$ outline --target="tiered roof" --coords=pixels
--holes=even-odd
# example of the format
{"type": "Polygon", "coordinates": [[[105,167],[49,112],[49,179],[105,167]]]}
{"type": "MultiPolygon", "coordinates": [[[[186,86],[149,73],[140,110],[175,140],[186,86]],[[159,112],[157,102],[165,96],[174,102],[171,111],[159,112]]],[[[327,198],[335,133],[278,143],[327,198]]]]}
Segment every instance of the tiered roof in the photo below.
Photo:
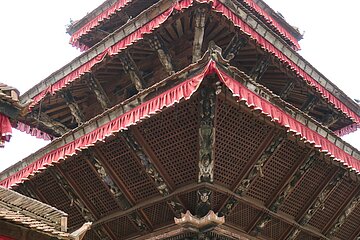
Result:
{"type": "Polygon", "coordinates": [[[262,1],[208,0],[167,0],[155,1],[148,6],[135,1],[108,1],[100,8],[111,9],[105,13],[98,9],[70,28],[73,33],[90,23],[96,24],[77,38],[90,49],[21,96],[21,101],[33,100],[31,107],[32,113],[21,120],[59,138],[0,174],[1,184],[52,203],[69,213],[72,228],[86,221],[94,221],[94,227],[86,239],[180,239],[203,235],[225,239],[318,239],[354,239],[359,236],[360,190],[360,152],[337,136],[357,128],[360,122],[359,107],[296,52],[294,40],[301,37],[262,1]],[[105,37],[97,33],[106,29],[110,33],[105,37]]]}

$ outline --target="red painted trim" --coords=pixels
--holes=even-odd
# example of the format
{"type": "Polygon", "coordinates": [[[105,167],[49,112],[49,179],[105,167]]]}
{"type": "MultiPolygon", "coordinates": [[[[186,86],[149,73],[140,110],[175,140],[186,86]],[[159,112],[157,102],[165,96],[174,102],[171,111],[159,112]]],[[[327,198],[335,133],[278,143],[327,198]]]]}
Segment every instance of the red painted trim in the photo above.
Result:
{"type": "Polygon", "coordinates": [[[156,97],[127,112],[93,131],[63,146],[48,153],[28,166],[9,177],[1,181],[0,185],[9,188],[13,185],[21,183],[23,179],[34,173],[40,169],[45,169],[47,165],[58,162],[62,159],[75,154],[77,150],[85,149],[99,141],[103,141],[109,136],[120,131],[125,130],[130,126],[134,125],[167,107],[171,106],[183,99],[189,99],[192,95],[199,87],[202,81],[206,76],[215,72],[230,90],[241,100],[245,101],[249,107],[255,108],[260,110],[265,114],[272,118],[273,121],[285,127],[290,131],[301,136],[304,140],[314,144],[319,149],[326,152],[347,167],[356,171],[356,173],[360,173],[360,161],[347,153],[325,138],[293,118],[292,116],[284,112],[276,106],[252,92],[220,69],[216,67],[216,63],[211,60],[200,74],[168,90],[156,97]]]}

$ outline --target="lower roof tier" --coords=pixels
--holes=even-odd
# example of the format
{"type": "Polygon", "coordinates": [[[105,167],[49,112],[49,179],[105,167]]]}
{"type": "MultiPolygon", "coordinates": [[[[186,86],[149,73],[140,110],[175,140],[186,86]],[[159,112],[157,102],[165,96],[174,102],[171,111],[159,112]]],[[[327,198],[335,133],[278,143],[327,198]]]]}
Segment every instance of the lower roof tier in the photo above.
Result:
{"type": "Polygon", "coordinates": [[[67,212],[70,227],[76,228],[86,221],[94,221],[93,228],[84,239],[145,239],[158,236],[167,239],[166,231],[175,230],[175,235],[188,234],[189,229],[174,224],[174,217],[180,218],[186,210],[199,217],[211,209],[225,218],[225,223],[213,230],[213,234],[232,232],[249,239],[329,239],[333,237],[340,239],[354,239],[359,236],[360,186],[358,179],[359,160],[330,141],[331,133],[322,132],[321,127],[308,120],[293,108],[290,114],[282,101],[260,85],[253,82],[243,73],[228,66],[214,45],[201,61],[155,86],[160,95],[152,96],[152,89],[145,90],[121,105],[116,106],[70,133],[55,141],[20,164],[29,165],[0,183],[12,187],[20,192],[37,198],[67,212]],[[139,106],[138,99],[145,100],[139,106]]]}

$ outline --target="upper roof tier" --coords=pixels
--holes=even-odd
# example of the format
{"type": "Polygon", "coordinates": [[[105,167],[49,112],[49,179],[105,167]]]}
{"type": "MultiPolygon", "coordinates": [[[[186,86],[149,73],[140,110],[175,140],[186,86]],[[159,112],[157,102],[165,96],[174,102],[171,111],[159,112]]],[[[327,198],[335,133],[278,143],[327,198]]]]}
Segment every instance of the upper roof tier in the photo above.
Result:
{"type": "MultiPolygon", "coordinates": [[[[153,4],[160,1],[158,0],[108,0],[81,19],[73,22],[68,26],[67,31],[71,36],[70,43],[74,46],[82,50],[86,50],[102,40],[107,36],[149,7],[153,4]]],[[[302,35],[297,28],[292,26],[286,22],[284,18],[267,5],[264,1],[260,0],[236,0],[245,6],[247,11],[252,12],[260,20],[270,28],[291,46],[294,50],[299,50],[300,48],[298,41],[302,39],[302,35]]]]}

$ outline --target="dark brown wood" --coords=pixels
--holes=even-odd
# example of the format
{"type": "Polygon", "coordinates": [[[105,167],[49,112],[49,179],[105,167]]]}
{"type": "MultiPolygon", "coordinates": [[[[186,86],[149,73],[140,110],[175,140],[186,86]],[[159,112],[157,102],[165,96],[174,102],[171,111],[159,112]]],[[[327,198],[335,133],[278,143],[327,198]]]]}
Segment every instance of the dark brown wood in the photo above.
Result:
{"type": "Polygon", "coordinates": [[[282,99],[286,100],[291,91],[294,89],[295,85],[295,81],[293,80],[289,80],[289,81],[285,87],[281,92],[279,95],[282,99]]]}
{"type": "Polygon", "coordinates": [[[124,70],[129,76],[136,89],[139,91],[143,90],[145,87],[145,86],[142,75],[140,72],[138,67],[131,56],[129,52],[130,51],[124,51],[124,53],[120,54],[119,57],[123,65],[124,70]]]}
{"type": "Polygon", "coordinates": [[[315,96],[310,94],[307,99],[301,107],[301,110],[306,113],[308,113],[314,108],[316,104],[319,100],[315,96]]]}
{"type": "Polygon", "coordinates": [[[235,33],[229,44],[227,46],[223,52],[223,57],[228,60],[230,60],[234,58],[242,48],[246,46],[248,42],[247,43],[247,39],[243,37],[236,33],[235,33]]]}
{"type": "Polygon", "coordinates": [[[28,117],[32,120],[35,120],[38,124],[42,124],[46,128],[51,130],[59,136],[61,136],[70,130],[63,124],[55,120],[47,115],[46,112],[41,111],[40,113],[37,111],[33,111],[26,117],[28,117]]]}
{"type": "Polygon", "coordinates": [[[197,9],[196,9],[194,17],[194,28],[195,26],[194,33],[193,48],[192,59],[192,63],[196,62],[201,58],[202,54],[202,47],[204,38],[204,34],[206,18],[207,9],[205,7],[201,7],[197,9]]]}
{"type": "Polygon", "coordinates": [[[268,68],[271,60],[271,56],[269,54],[265,54],[265,55],[259,57],[258,61],[256,63],[250,72],[250,74],[249,74],[252,79],[257,82],[260,81],[261,78],[268,68]]]}
{"type": "MultiPolygon", "coordinates": [[[[79,204],[79,207],[83,206],[82,212],[83,211],[88,211],[95,219],[95,220],[99,218],[98,214],[94,208],[94,207],[84,195],[74,182],[68,177],[66,172],[61,169],[61,166],[55,165],[54,168],[54,172],[58,173],[58,176],[63,179],[66,184],[72,189],[71,191],[78,197],[73,200],[78,202],[74,204],[79,204]]],[[[115,240],[117,239],[113,232],[105,225],[103,226],[102,226],[100,231],[101,233],[106,235],[111,239],[115,240]]]]}
{"type": "Polygon", "coordinates": [[[105,91],[101,85],[99,81],[94,75],[95,74],[90,73],[89,75],[88,73],[87,84],[89,88],[95,95],[103,110],[103,111],[107,110],[110,106],[110,101],[105,91]]]}
{"type": "MultiPolygon", "coordinates": [[[[171,75],[175,73],[170,54],[168,50],[165,46],[162,39],[157,35],[153,35],[155,36],[149,38],[149,43],[151,48],[156,51],[160,61],[168,75],[171,75]]],[[[178,23],[178,21],[181,23],[180,19],[176,22],[178,23]]]]}
{"type": "Polygon", "coordinates": [[[78,104],[74,98],[70,90],[68,88],[62,91],[62,95],[65,100],[67,105],[69,108],[72,115],[75,119],[75,120],[78,125],[82,125],[82,122],[83,124],[85,118],[84,117],[83,113],[82,113],[78,104]]]}

